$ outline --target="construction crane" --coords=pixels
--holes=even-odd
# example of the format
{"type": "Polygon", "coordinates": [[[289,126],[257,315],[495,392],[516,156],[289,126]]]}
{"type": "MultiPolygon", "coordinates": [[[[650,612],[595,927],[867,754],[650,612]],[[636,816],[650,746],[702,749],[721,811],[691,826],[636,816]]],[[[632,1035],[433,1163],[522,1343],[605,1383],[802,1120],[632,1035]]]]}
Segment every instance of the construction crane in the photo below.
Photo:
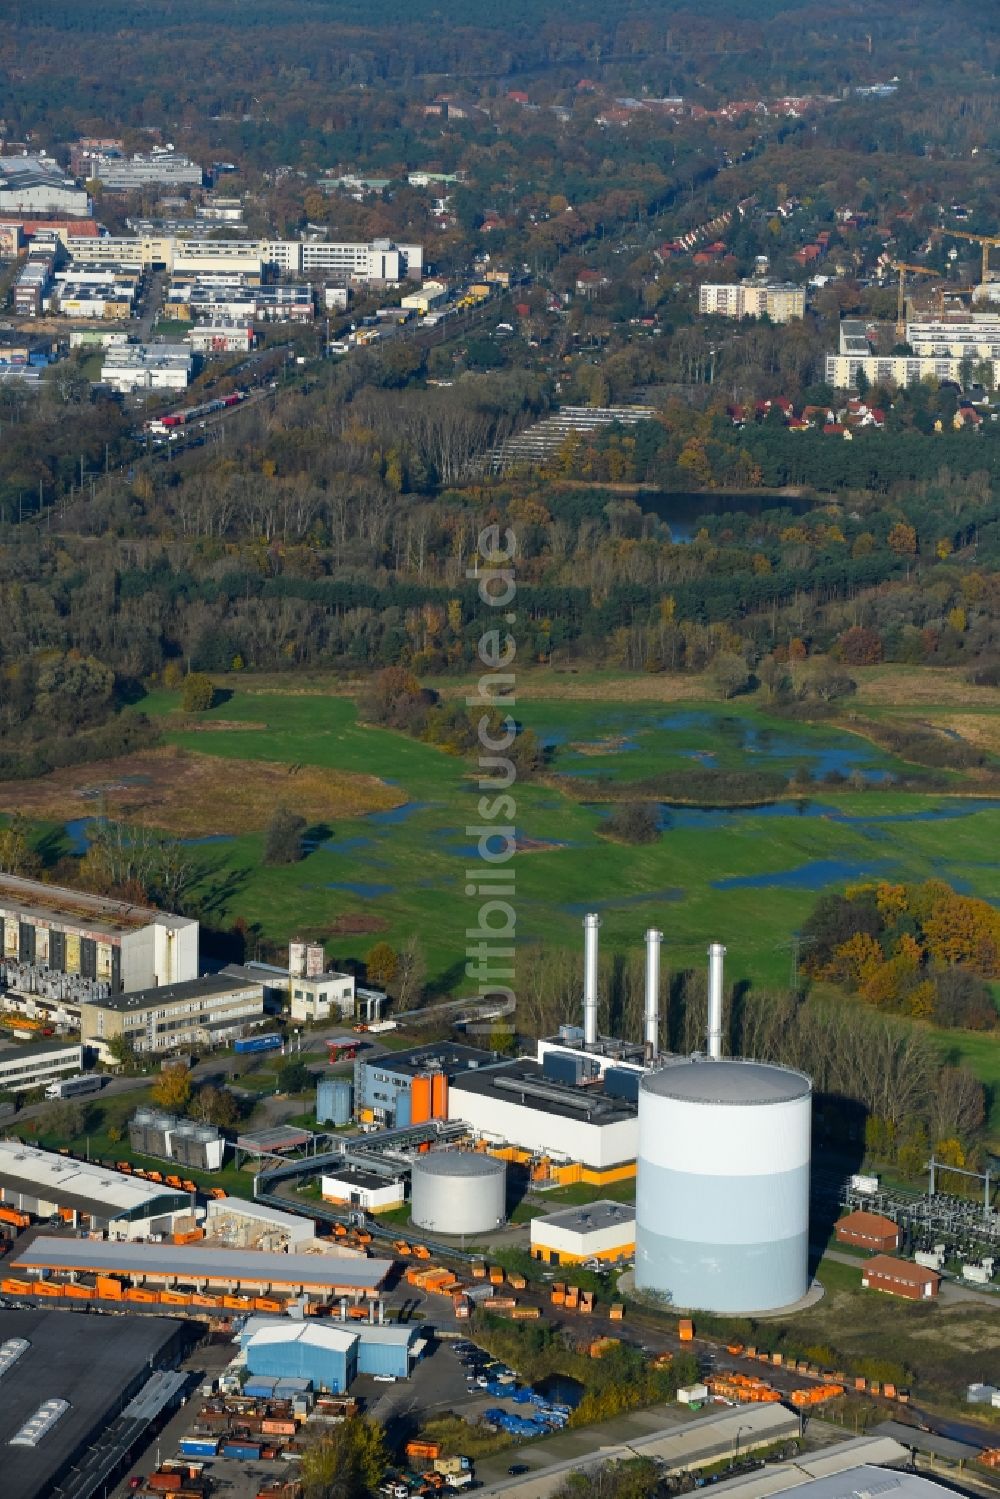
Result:
{"type": "Polygon", "coordinates": [[[984,235],[958,229],[948,228],[935,231],[935,233],[959,238],[979,244],[981,248],[982,265],[981,276],[982,283],[987,283],[989,279],[990,267],[990,249],[1000,245],[1000,236],[984,235]]]}
{"type": "Polygon", "coordinates": [[[905,314],[905,278],[907,273],[926,275],[938,277],[940,273],[928,267],[899,262],[891,262],[891,269],[899,274],[897,305],[896,335],[901,339],[905,336],[906,327],[905,314]]]}

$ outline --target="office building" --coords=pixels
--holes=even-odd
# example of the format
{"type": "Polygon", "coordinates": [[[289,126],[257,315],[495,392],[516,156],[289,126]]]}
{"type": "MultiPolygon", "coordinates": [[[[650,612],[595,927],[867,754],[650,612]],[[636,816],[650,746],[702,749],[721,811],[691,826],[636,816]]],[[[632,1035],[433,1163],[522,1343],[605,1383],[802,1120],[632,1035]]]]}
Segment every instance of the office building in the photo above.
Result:
{"type": "Polygon", "coordinates": [[[738,319],[745,317],[758,318],[767,315],[774,324],[803,318],[805,311],[805,288],[791,283],[778,283],[746,280],[741,282],[719,284],[705,283],[699,289],[699,312],[738,319]]]}
{"type": "Polygon", "coordinates": [[[106,998],[92,999],[81,1007],[81,1039],[84,1044],[99,1045],[121,1038],[138,1054],[153,1054],[225,1044],[243,1035],[263,1017],[263,985],[219,974],[137,991],[112,994],[106,998]]]}
{"type": "Polygon", "coordinates": [[[0,1045],[0,1092],[19,1093],[42,1087],[61,1078],[79,1074],[83,1064],[83,1050],[79,1044],[67,1044],[54,1039],[26,1040],[22,1042],[0,1045]]]}

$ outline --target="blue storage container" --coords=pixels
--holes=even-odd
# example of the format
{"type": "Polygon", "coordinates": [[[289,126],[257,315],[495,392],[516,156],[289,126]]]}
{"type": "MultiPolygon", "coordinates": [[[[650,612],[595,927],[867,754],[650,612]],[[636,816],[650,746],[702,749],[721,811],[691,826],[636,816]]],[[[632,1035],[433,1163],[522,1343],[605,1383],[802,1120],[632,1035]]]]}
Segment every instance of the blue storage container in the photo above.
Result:
{"type": "Polygon", "coordinates": [[[225,1442],[222,1449],[222,1455],[227,1458],[255,1461],[260,1459],[261,1448],[259,1444],[236,1442],[225,1442]]]}
{"type": "Polygon", "coordinates": [[[217,1456],[219,1444],[218,1439],[194,1437],[181,1438],[179,1445],[181,1453],[187,1456],[206,1457],[217,1456]]]}
{"type": "Polygon", "coordinates": [[[244,1386],[244,1393],[251,1398],[267,1398],[273,1395],[277,1382],[277,1377],[255,1374],[248,1379],[244,1386]]]}

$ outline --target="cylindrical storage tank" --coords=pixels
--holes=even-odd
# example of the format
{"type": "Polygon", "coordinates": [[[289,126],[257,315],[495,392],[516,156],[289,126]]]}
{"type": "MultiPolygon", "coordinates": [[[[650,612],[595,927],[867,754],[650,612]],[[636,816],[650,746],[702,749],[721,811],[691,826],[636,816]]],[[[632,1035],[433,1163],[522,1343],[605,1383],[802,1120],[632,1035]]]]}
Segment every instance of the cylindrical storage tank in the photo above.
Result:
{"type": "Polygon", "coordinates": [[[477,1152],[431,1152],[413,1162],[411,1182],[412,1192],[411,1215],[414,1225],[432,1232],[453,1235],[462,1235],[489,1232],[504,1222],[506,1214],[506,1162],[477,1152]]]}
{"type": "Polygon", "coordinates": [[[317,1085],[316,1106],[317,1123],[330,1122],[336,1127],[342,1127],[351,1121],[353,1086],[350,1080],[345,1078],[322,1079],[317,1085]]]}
{"type": "Polygon", "coordinates": [[[431,1118],[432,1098],[432,1081],[430,1076],[417,1075],[412,1079],[410,1092],[411,1108],[411,1124],[415,1125],[428,1122],[431,1118]]]}
{"type": "Polygon", "coordinates": [[[777,1066],[734,1059],[690,1059],[644,1075],[639,1092],[639,1151],[637,1171],[635,1287],[669,1296],[672,1306],[724,1313],[753,1313],[785,1307],[801,1299],[809,1288],[808,1249],[811,1106],[811,1082],[804,1074],[777,1066]]]}

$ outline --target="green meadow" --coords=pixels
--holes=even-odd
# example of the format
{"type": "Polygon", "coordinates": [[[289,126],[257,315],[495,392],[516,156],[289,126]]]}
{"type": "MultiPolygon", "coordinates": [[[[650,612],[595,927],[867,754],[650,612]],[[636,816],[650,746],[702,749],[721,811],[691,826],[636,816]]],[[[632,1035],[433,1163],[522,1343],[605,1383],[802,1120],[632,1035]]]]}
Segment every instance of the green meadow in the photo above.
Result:
{"type": "MultiPolygon", "coordinates": [[[[600,910],[606,948],[639,950],[645,927],[654,922],[666,933],[666,961],[675,968],[701,961],[708,940],[726,940],[731,976],[783,983],[789,975],[791,938],[823,889],[873,874],[916,880],[937,875],[986,898],[1000,899],[1000,865],[995,858],[1000,812],[994,803],[883,789],[877,779],[900,764],[853,734],[773,719],[747,706],[529,700],[518,714],[551,748],[550,774],[515,786],[518,851],[512,860],[519,943],[578,944],[584,911],[600,910]],[[632,782],[687,767],[792,772],[806,764],[816,776],[834,770],[850,778],[842,790],[816,784],[807,796],[760,808],[667,810],[664,830],[656,843],[633,848],[601,836],[606,807],[563,793],[576,777],[632,782]]],[[[161,718],[167,739],[194,752],[236,760],[263,759],[373,774],[391,781],[408,799],[393,811],[338,819],[316,830],[309,855],[296,865],[265,869],[261,863],[263,834],[254,832],[191,844],[199,870],[198,891],[210,924],[224,927],[241,917],[278,943],[294,933],[325,935],[334,956],[360,958],[378,936],[398,945],[416,931],[424,944],[435,989],[463,993],[466,928],[473,924],[479,900],[464,893],[469,872],[485,868],[478,854],[479,796],[474,764],[393,732],[364,726],[350,698],[237,691],[192,726],[175,716],[178,699],[165,692],[144,699],[142,709],[161,718]]]]}

